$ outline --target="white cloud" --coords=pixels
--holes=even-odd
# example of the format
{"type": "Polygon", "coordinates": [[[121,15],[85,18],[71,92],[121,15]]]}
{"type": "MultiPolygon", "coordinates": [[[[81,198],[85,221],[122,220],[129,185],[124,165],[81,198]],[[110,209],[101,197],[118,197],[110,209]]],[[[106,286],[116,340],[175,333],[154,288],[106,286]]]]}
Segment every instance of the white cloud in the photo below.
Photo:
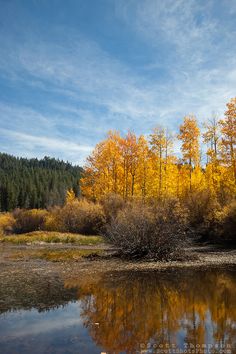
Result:
{"type": "Polygon", "coordinates": [[[11,141],[14,145],[16,151],[19,149],[27,152],[31,152],[31,154],[26,156],[34,156],[41,155],[41,157],[48,155],[56,157],[60,156],[64,157],[66,155],[71,157],[71,162],[76,162],[83,163],[86,155],[87,155],[93,150],[93,146],[84,145],[80,145],[68,140],[54,138],[50,138],[43,136],[37,136],[26,134],[22,132],[18,132],[0,128],[1,137],[5,137],[11,141]]]}
{"type": "MultiPolygon", "coordinates": [[[[111,119],[117,114],[131,119],[137,122],[143,119],[154,121],[160,119],[173,121],[177,117],[173,117],[167,112],[182,114],[202,106],[208,110],[205,104],[205,91],[216,97],[213,101],[209,100],[207,104],[211,106],[210,110],[219,108],[219,93],[222,98],[222,91],[227,92],[227,98],[233,95],[235,84],[235,60],[230,59],[219,67],[211,70],[197,67],[190,71],[188,65],[184,66],[185,61],[177,60],[172,66],[168,68],[171,79],[164,84],[146,77],[113,58],[99,48],[96,43],[80,38],[70,37],[68,45],[70,50],[68,55],[68,48],[59,47],[50,42],[27,43],[24,48],[19,47],[14,49],[17,53],[14,57],[15,64],[9,66],[10,70],[15,70],[15,75],[23,76],[26,82],[30,83],[40,82],[44,89],[50,91],[55,91],[75,101],[79,101],[87,103],[93,116],[94,107],[107,109],[107,114],[100,115],[98,119],[102,121],[104,116],[110,115],[111,119]],[[231,69],[234,75],[228,74],[231,69]],[[26,72],[30,77],[26,77],[26,72]],[[230,81],[226,78],[230,76],[230,81]]],[[[182,1],[177,4],[171,12],[165,2],[162,6],[157,17],[163,17],[162,22],[155,24],[155,8],[157,2],[148,2],[144,1],[142,7],[138,11],[139,26],[145,28],[146,33],[152,33],[151,26],[155,29],[163,26],[166,37],[178,44],[185,54],[189,44],[198,43],[203,49],[206,42],[202,43],[202,37],[206,26],[211,27],[209,24],[199,28],[194,24],[191,5],[182,7],[182,1]],[[150,20],[149,27],[145,27],[144,22],[150,20]],[[177,19],[181,8],[184,13],[177,19]],[[184,22],[190,17],[184,30],[184,22]],[[151,4],[155,7],[150,6],[145,7],[144,4],[151,4]],[[184,37],[185,29],[189,35],[184,37]],[[149,18],[152,12],[154,18],[149,18]],[[167,19],[170,12],[170,20],[167,19]]],[[[69,110],[74,110],[72,105],[69,110]]]]}
{"type": "Polygon", "coordinates": [[[209,118],[213,110],[223,115],[226,102],[235,95],[236,80],[235,33],[228,31],[218,17],[212,15],[213,1],[173,0],[159,1],[155,0],[131,1],[120,1],[116,3],[116,13],[122,25],[125,21],[128,30],[133,31],[141,46],[145,43],[151,54],[144,63],[142,68],[132,67],[128,60],[123,62],[107,52],[90,39],[63,28],[57,30],[56,36],[61,41],[53,41],[53,33],[48,33],[48,38],[36,38],[33,32],[17,44],[10,38],[1,36],[2,52],[0,60],[1,74],[16,83],[27,85],[33,90],[51,94],[53,98],[46,99],[44,110],[48,113],[43,113],[40,107],[33,109],[18,105],[13,107],[0,105],[0,115],[8,122],[6,126],[8,130],[17,130],[15,138],[22,149],[27,148],[28,153],[39,148],[74,159],[77,152],[85,154],[97,141],[105,136],[105,132],[110,129],[133,130],[139,133],[148,133],[155,124],[167,125],[171,129],[175,129],[185,115],[194,112],[201,122],[209,118]],[[81,145],[76,144],[76,136],[81,145]],[[167,78],[162,77],[164,71],[167,78]]]}
{"type": "Polygon", "coordinates": [[[163,1],[157,0],[144,0],[139,2],[122,0],[117,3],[117,14],[140,35],[150,42],[153,47],[157,47],[161,44],[165,43],[170,46],[167,50],[171,49],[175,56],[188,54],[188,59],[192,57],[196,61],[201,61],[200,55],[200,51],[207,43],[208,47],[211,45],[211,39],[217,30],[218,22],[210,16],[212,5],[211,1],[205,2],[190,0],[167,0],[163,1]],[[190,49],[195,48],[197,44],[198,50],[190,51],[190,49]]]}
{"type": "Polygon", "coordinates": [[[42,147],[46,149],[44,150],[50,150],[54,151],[67,149],[68,151],[75,152],[90,152],[92,148],[92,146],[88,146],[80,145],[70,141],[60,139],[50,138],[49,138],[42,136],[41,137],[37,136],[30,135],[18,132],[14,132],[2,129],[0,129],[1,133],[13,138],[18,141],[19,141],[23,144],[33,147],[42,147]]]}

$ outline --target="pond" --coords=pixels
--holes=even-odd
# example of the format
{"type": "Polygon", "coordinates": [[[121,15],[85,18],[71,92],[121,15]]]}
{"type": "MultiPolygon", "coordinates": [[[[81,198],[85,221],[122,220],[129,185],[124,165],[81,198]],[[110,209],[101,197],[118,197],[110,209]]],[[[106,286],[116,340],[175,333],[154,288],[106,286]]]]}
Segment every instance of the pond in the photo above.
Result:
{"type": "Polygon", "coordinates": [[[236,353],[236,268],[225,269],[215,269],[183,269],[163,271],[131,272],[108,272],[99,277],[94,276],[88,280],[80,278],[65,278],[55,277],[53,281],[36,277],[22,283],[15,281],[12,285],[9,280],[7,285],[0,284],[0,353],[8,354],[17,353],[48,353],[81,353],[85,354],[104,353],[177,353],[182,351],[186,353],[236,353]]]}

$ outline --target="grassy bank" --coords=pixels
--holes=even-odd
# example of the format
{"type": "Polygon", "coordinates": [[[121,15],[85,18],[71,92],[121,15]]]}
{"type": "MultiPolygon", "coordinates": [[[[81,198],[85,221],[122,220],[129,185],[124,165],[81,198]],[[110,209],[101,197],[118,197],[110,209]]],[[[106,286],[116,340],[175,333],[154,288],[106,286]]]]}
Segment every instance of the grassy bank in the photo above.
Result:
{"type": "Polygon", "coordinates": [[[61,233],[57,232],[41,231],[36,231],[32,232],[18,235],[0,236],[0,243],[23,244],[27,244],[50,243],[70,243],[83,246],[98,245],[104,243],[104,238],[101,236],[87,236],[79,234],[61,233]]]}
{"type": "Polygon", "coordinates": [[[90,249],[53,249],[48,249],[39,249],[15,250],[11,251],[11,254],[7,258],[13,261],[20,261],[26,260],[28,261],[36,259],[40,259],[53,262],[76,262],[80,260],[84,257],[87,258],[96,257],[103,254],[103,250],[94,248],[90,249]]]}

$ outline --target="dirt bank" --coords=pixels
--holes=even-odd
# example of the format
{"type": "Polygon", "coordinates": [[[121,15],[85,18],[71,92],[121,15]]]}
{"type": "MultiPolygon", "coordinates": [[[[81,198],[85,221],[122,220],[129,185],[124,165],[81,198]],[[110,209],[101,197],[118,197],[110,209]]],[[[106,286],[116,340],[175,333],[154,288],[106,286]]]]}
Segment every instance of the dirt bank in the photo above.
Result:
{"type": "Polygon", "coordinates": [[[5,244],[0,246],[0,278],[21,272],[28,274],[32,272],[47,274],[58,274],[61,276],[71,277],[79,275],[84,276],[91,276],[109,271],[137,270],[160,270],[169,268],[196,267],[211,267],[220,266],[225,267],[228,265],[236,265],[236,249],[222,249],[217,247],[207,246],[200,246],[190,247],[186,250],[187,254],[191,256],[191,260],[183,261],[159,262],[134,262],[121,260],[112,256],[112,249],[106,245],[97,247],[91,246],[86,247],[70,245],[31,245],[17,246],[5,244]],[[96,255],[94,257],[88,258],[81,256],[83,249],[96,255]],[[47,260],[52,253],[55,256],[52,261],[47,260]],[[62,257],[65,255],[68,255],[72,258],[62,257]],[[60,257],[56,257],[59,253],[60,257]]]}

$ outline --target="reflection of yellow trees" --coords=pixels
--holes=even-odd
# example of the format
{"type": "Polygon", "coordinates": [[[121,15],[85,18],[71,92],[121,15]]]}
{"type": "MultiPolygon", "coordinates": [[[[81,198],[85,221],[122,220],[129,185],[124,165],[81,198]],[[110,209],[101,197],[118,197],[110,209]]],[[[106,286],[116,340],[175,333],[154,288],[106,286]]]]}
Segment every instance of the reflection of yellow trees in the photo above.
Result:
{"type": "Polygon", "coordinates": [[[215,271],[173,272],[166,273],[118,273],[113,278],[106,276],[96,281],[83,284],[79,281],[66,281],[65,286],[69,288],[78,286],[78,297],[82,305],[82,315],[85,324],[88,328],[93,339],[106,350],[118,352],[122,351],[131,352],[138,349],[141,343],[146,343],[150,342],[176,344],[180,330],[185,331],[185,339],[186,343],[201,344],[206,343],[207,336],[213,329],[213,342],[218,343],[231,344],[232,348],[236,348],[236,286],[235,273],[224,273],[215,271]]]}

